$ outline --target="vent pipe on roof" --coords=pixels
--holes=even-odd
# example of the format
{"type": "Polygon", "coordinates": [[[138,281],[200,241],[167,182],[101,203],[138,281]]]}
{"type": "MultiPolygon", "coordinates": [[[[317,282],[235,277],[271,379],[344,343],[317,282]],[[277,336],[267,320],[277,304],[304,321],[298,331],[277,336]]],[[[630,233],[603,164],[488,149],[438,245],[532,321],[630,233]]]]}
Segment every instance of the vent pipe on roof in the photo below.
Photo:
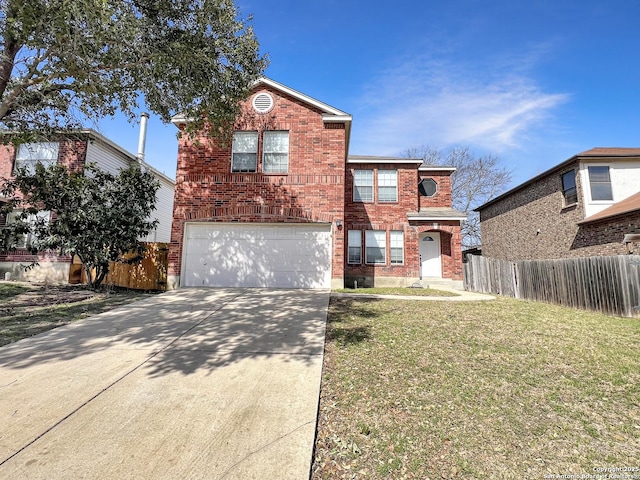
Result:
{"type": "Polygon", "coordinates": [[[145,154],[145,148],[147,128],[147,123],[149,118],[149,114],[145,112],[141,113],[140,126],[140,130],[139,137],[138,150],[137,157],[139,162],[143,162],[145,154]]]}

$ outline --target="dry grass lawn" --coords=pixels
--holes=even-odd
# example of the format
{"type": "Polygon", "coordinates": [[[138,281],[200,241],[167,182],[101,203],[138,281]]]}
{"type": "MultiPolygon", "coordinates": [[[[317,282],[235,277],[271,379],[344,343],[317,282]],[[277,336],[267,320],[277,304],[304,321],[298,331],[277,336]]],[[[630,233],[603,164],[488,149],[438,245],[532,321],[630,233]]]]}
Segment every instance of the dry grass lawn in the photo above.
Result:
{"type": "Polygon", "coordinates": [[[316,447],[312,479],[542,478],[546,475],[594,475],[596,468],[617,467],[640,468],[640,319],[622,319],[545,304],[502,298],[489,302],[419,302],[333,298],[330,307],[316,447]]]}
{"type": "Polygon", "coordinates": [[[92,315],[97,314],[140,299],[153,294],[140,291],[119,289],[92,291],[81,285],[49,285],[8,282],[0,282],[0,346],[20,340],[92,315]]]}

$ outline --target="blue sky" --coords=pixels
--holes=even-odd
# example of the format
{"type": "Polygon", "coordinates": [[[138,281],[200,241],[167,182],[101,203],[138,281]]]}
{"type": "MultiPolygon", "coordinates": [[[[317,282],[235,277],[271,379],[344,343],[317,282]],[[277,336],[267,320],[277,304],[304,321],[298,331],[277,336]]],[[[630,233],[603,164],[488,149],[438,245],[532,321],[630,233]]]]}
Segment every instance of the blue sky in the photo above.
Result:
{"type": "MultiPolygon", "coordinates": [[[[399,155],[409,148],[423,145],[443,149],[454,146],[469,146],[476,154],[493,154],[514,173],[512,187],[580,152],[598,146],[640,147],[640,2],[633,0],[582,1],[542,0],[513,1],[431,0],[393,2],[336,0],[237,0],[242,16],[253,15],[253,25],[263,52],[270,56],[266,76],[353,115],[350,154],[399,155]]],[[[174,178],[177,153],[176,128],[162,123],[152,114],[148,130],[146,161],[174,178]]],[[[135,154],[139,128],[118,117],[99,122],[98,131],[135,154]]]]}

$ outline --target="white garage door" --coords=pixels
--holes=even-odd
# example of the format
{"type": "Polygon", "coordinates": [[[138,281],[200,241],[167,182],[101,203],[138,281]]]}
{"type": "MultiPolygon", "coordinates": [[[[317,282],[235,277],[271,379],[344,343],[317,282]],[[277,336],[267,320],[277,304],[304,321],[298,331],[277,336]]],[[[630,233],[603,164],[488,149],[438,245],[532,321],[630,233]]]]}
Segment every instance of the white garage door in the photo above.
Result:
{"type": "Polygon", "coordinates": [[[188,286],[305,288],[331,288],[331,224],[235,224],[193,223],[186,225],[185,231],[182,285],[188,286]]]}

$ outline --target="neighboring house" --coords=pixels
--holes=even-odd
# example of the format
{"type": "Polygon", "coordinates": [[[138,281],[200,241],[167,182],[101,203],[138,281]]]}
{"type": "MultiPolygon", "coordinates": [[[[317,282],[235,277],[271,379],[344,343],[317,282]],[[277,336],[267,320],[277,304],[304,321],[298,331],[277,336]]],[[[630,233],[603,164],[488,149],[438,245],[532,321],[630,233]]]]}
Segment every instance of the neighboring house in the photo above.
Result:
{"type": "MultiPolygon", "coordinates": [[[[115,174],[133,163],[139,163],[137,157],[95,131],[88,129],[72,135],[62,135],[60,141],[22,144],[17,150],[10,145],[0,147],[0,178],[10,178],[17,167],[33,168],[37,162],[48,165],[58,162],[72,169],[81,169],[87,163],[94,163],[102,170],[115,174]]],[[[70,280],[71,257],[58,255],[51,252],[44,252],[36,256],[30,254],[25,247],[30,238],[25,238],[21,248],[0,254],[0,278],[4,278],[5,272],[11,272],[11,278],[42,281],[66,282],[70,280]],[[28,265],[35,260],[40,264],[27,272],[20,265],[28,265]]],[[[157,228],[141,241],[169,243],[170,237],[173,205],[174,183],[170,178],[143,162],[142,166],[154,174],[161,184],[157,194],[156,208],[153,217],[159,220],[157,228]]],[[[19,212],[13,212],[8,218],[0,219],[0,225],[10,221],[19,212]]],[[[50,212],[40,212],[40,216],[50,217],[50,212]]]]}
{"type": "Polygon", "coordinates": [[[476,209],[480,214],[482,238],[482,254],[487,257],[512,260],[545,259],[624,254],[640,251],[640,148],[595,148],[577,155],[486,203],[476,209]]]}
{"type": "MultiPolygon", "coordinates": [[[[169,262],[169,287],[204,286],[322,288],[340,287],[358,282],[359,286],[408,285],[426,278],[462,281],[460,222],[466,217],[451,208],[450,176],[454,169],[449,167],[421,166],[421,159],[348,156],[352,117],[344,112],[264,77],[255,84],[235,125],[233,139],[225,143],[203,135],[192,139],[184,134],[179,140],[175,203],[169,262]]],[[[180,128],[184,127],[186,119],[178,115],[172,121],[180,128]]]]}

